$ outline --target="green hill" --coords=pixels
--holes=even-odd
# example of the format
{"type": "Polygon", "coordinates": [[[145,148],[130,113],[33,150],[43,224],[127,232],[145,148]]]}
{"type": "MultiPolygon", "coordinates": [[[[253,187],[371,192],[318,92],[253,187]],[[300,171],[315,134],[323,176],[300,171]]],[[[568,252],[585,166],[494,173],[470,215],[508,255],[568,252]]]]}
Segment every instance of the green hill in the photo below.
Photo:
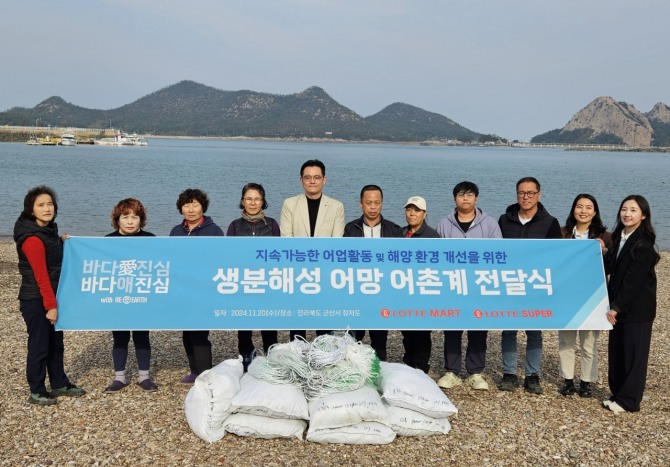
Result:
{"type": "Polygon", "coordinates": [[[41,126],[71,126],[85,128],[106,128],[112,126],[128,131],[146,134],[184,136],[237,136],[293,138],[331,138],[349,140],[417,141],[436,139],[455,139],[471,141],[483,136],[459,125],[449,118],[405,104],[394,104],[374,115],[364,118],[336,101],[319,87],[311,87],[302,92],[288,95],[279,95],[245,90],[239,91],[224,91],[191,81],[183,81],[154,92],[119,108],[108,110],[87,109],[70,104],[58,97],[52,97],[31,108],[16,107],[0,113],[0,124],[32,126],[38,118],[41,126]]]}

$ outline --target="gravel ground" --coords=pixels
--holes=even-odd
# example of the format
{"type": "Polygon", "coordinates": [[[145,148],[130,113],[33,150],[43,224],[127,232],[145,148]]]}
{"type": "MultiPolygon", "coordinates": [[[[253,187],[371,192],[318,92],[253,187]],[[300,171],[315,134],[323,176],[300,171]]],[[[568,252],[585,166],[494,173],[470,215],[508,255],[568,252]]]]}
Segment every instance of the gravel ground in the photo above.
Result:
{"type": "MultiPolygon", "coordinates": [[[[450,419],[453,429],[448,435],[423,438],[397,438],[392,444],[383,446],[320,445],[294,440],[256,440],[228,434],[218,443],[206,444],[190,431],[183,412],[183,401],[189,389],[178,383],[188,367],[179,332],[152,332],[152,374],[160,389],[154,393],[145,393],[134,385],[117,394],[106,395],[102,392],[113,376],[110,332],[66,332],[66,369],[72,380],[89,392],[80,399],[61,398],[55,407],[39,407],[27,404],[28,390],[25,378],[26,332],[16,299],[20,278],[17,271],[15,245],[0,241],[0,336],[0,465],[262,465],[266,466],[393,465],[424,465],[448,462],[458,465],[648,465],[670,465],[670,362],[670,338],[666,315],[669,300],[670,254],[665,252],[659,266],[659,313],[655,323],[647,385],[641,412],[616,415],[601,406],[600,401],[609,396],[606,381],[607,355],[607,332],[600,335],[600,381],[593,399],[560,396],[556,332],[544,332],[543,379],[544,395],[534,396],[519,390],[509,394],[495,388],[501,377],[500,332],[489,334],[489,367],[485,373],[492,390],[474,392],[463,385],[446,392],[460,412],[450,419]]],[[[236,356],[236,337],[232,332],[212,331],[215,362],[236,356]]],[[[432,368],[442,369],[442,333],[434,332],[432,368]]],[[[390,361],[400,361],[402,349],[400,333],[392,332],[389,341],[390,361]]],[[[524,337],[519,333],[520,363],[523,359],[524,337]]],[[[129,375],[137,371],[131,348],[129,375]]],[[[286,341],[288,333],[280,333],[280,341],[286,341]]]]}

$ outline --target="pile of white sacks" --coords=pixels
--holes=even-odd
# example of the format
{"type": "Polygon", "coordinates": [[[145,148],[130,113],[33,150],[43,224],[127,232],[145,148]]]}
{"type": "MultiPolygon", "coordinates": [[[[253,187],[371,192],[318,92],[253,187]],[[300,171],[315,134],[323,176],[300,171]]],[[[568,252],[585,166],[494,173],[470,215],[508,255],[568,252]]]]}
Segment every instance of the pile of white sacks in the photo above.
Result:
{"type": "Polygon", "coordinates": [[[424,436],[449,433],[451,427],[447,417],[457,413],[457,409],[432,379],[423,372],[398,363],[378,362],[371,348],[344,334],[340,336],[319,336],[312,344],[297,340],[287,344],[277,344],[270,349],[267,357],[256,357],[245,374],[240,359],[228,360],[199,375],[185,400],[185,412],[189,425],[196,435],[208,442],[219,441],[226,433],[259,438],[296,438],[303,440],[305,429],[307,441],[319,443],[366,444],[388,444],[397,436],[424,436]]]}

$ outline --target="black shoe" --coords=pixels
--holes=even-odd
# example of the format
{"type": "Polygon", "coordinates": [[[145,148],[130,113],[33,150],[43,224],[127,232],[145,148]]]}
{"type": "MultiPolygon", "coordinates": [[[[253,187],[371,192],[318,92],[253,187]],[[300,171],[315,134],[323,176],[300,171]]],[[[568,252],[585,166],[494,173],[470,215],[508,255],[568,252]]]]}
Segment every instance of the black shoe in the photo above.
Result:
{"type": "Polygon", "coordinates": [[[62,396],[71,397],[78,397],[82,396],[87,393],[84,389],[77,386],[69,382],[67,385],[61,388],[53,389],[50,393],[52,397],[58,397],[62,396]]]}
{"type": "Polygon", "coordinates": [[[149,378],[137,383],[138,386],[144,390],[144,391],[151,392],[157,391],[158,387],[150,378],[149,378]]]}
{"type": "Polygon", "coordinates": [[[581,397],[588,398],[592,397],[593,393],[593,390],[589,382],[580,381],[579,396],[581,397]]]}
{"type": "Polygon", "coordinates": [[[518,386],[518,380],[517,375],[513,374],[504,374],[502,381],[499,388],[504,391],[515,391],[518,386]]]}
{"type": "Polygon", "coordinates": [[[114,379],[111,384],[108,385],[103,392],[107,394],[117,392],[127,387],[128,385],[129,384],[116,379],[114,379]]]}
{"type": "Polygon", "coordinates": [[[539,374],[533,374],[525,377],[524,386],[525,390],[531,393],[536,394],[542,394],[543,390],[540,383],[539,374]]]}
{"type": "Polygon", "coordinates": [[[245,374],[248,370],[248,368],[251,363],[256,356],[256,351],[255,349],[250,353],[242,356],[243,370],[245,374]]]}
{"type": "Polygon", "coordinates": [[[560,393],[565,396],[567,396],[572,395],[576,393],[576,388],[572,379],[566,379],[565,378],[563,387],[560,389],[560,393]]]}
{"type": "Polygon", "coordinates": [[[57,399],[49,393],[32,393],[28,399],[28,403],[33,404],[44,406],[57,404],[57,399]]]}

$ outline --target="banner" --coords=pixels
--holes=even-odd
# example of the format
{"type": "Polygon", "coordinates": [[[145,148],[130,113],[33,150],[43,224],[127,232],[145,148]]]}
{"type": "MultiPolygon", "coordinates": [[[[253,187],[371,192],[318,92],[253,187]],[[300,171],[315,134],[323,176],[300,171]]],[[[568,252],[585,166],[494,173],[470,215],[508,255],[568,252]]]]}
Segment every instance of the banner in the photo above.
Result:
{"type": "Polygon", "coordinates": [[[190,330],[207,329],[256,330],[324,329],[473,330],[612,329],[605,317],[609,307],[599,242],[591,240],[433,239],[298,238],[258,237],[157,237],[101,238],[73,237],[66,241],[61,279],[58,290],[59,316],[57,330],[190,330]]]}

